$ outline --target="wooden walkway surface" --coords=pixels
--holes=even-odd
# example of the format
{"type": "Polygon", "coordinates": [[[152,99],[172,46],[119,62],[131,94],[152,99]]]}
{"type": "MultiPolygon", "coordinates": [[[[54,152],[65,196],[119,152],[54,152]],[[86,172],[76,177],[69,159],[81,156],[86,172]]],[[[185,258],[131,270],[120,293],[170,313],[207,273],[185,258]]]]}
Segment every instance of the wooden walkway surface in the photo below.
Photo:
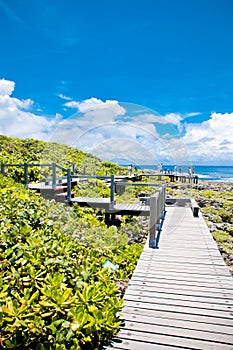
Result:
{"type": "Polygon", "coordinates": [[[149,216],[150,214],[150,206],[148,205],[144,205],[139,203],[131,204],[116,204],[114,205],[114,209],[110,209],[110,199],[108,198],[102,198],[82,197],[75,197],[70,200],[70,202],[75,203],[77,203],[82,206],[89,206],[93,208],[100,208],[105,209],[106,213],[118,214],[121,215],[125,214],[132,215],[140,215],[149,216]]]}
{"type": "Polygon", "coordinates": [[[106,349],[151,350],[198,349],[205,350],[214,349],[218,350],[233,349],[233,280],[201,215],[197,218],[193,217],[191,208],[168,207],[161,235],[159,249],[151,249],[146,245],[135,270],[124,297],[125,303],[123,310],[123,323],[118,335],[106,349]]]}

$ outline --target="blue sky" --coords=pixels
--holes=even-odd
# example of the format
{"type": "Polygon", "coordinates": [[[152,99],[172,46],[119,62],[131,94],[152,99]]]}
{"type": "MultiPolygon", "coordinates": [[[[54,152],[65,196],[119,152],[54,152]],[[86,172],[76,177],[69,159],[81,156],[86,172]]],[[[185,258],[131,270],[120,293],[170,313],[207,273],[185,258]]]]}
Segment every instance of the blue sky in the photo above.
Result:
{"type": "MultiPolygon", "coordinates": [[[[178,137],[182,141],[183,147],[192,162],[206,164],[224,164],[233,165],[233,146],[230,130],[233,130],[233,0],[101,0],[97,1],[63,0],[0,0],[1,55],[0,60],[0,132],[13,136],[49,139],[51,133],[58,135],[66,127],[61,122],[68,119],[81,121],[85,119],[85,130],[80,131],[86,135],[89,127],[103,124],[102,116],[98,113],[108,110],[109,114],[104,117],[105,123],[116,123],[116,110],[120,111],[120,123],[135,122],[139,128],[137,133],[132,132],[135,138],[128,136],[128,142],[140,144],[139,140],[143,139],[141,154],[146,149],[152,162],[176,160],[173,149],[178,137]],[[151,132],[155,140],[154,147],[146,145],[146,134],[140,133],[142,123],[144,129],[151,132]],[[144,115],[153,114],[160,116],[161,120],[149,121],[144,115]],[[83,110],[83,106],[88,107],[94,114],[97,108],[97,113],[93,119],[87,109],[83,110]],[[167,154],[162,152],[162,145],[169,144],[167,154]],[[144,112],[140,112],[139,106],[143,106],[144,112]],[[157,154],[153,148],[158,148],[157,154]]],[[[114,139],[118,139],[119,147],[125,149],[128,132],[123,137],[121,128],[111,130],[98,127],[98,138],[93,131],[82,142],[72,141],[73,146],[78,145],[85,150],[96,152],[101,158],[116,159],[114,152],[106,156],[103,145],[114,139]],[[96,144],[90,140],[100,140],[96,144]]],[[[134,154],[131,160],[143,162],[141,158],[136,159],[134,154]]],[[[126,160],[131,159],[130,150],[126,160]]],[[[64,136],[64,141],[68,142],[67,136],[64,136]]]]}

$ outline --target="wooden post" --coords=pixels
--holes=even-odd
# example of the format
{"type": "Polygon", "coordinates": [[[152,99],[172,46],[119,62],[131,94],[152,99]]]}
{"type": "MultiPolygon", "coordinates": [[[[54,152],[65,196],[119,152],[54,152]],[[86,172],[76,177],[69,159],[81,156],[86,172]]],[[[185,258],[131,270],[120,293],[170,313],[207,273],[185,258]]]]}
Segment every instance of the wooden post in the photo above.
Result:
{"type": "Polygon", "coordinates": [[[25,187],[28,187],[28,164],[26,163],[24,163],[24,173],[25,187]]]}
{"type": "Polygon", "coordinates": [[[72,174],[75,175],[76,170],[75,167],[76,169],[76,164],[74,162],[72,165],[72,174]]]}
{"type": "Polygon", "coordinates": [[[150,198],[150,229],[149,246],[151,248],[156,248],[156,227],[157,217],[156,212],[157,200],[157,196],[155,196],[150,198]]]}
{"type": "Polygon", "coordinates": [[[1,163],[1,171],[2,175],[5,175],[5,168],[4,163],[1,163]]]}
{"type": "Polygon", "coordinates": [[[52,188],[56,188],[56,163],[52,163],[52,188]]]}
{"type": "Polygon", "coordinates": [[[67,200],[70,201],[71,201],[71,171],[68,167],[67,172],[67,200]]]}
{"type": "Polygon", "coordinates": [[[105,212],[105,224],[108,225],[109,225],[110,221],[110,214],[105,212]]]}
{"type": "Polygon", "coordinates": [[[164,183],[163,188],[163,213],[165,216],[166,209],[165,211],[166,197],[166,186],[164,183]]]}
{"type": "Polygon", "coordinates": [[[110,209],[114,209],[114,198],[115,186],[115,182],[114,175],[111,175],[111,182],[110,197],[110,209]]]}

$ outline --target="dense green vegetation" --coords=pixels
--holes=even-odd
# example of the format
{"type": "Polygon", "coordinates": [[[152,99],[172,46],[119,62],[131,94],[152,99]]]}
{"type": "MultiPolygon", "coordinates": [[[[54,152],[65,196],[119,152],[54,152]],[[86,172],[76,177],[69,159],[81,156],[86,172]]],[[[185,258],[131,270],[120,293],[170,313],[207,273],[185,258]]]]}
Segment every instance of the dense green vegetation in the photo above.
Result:
{"type": "MultiPolygon", "coordinates": [[[[98,175],[115,174],[119,173],[123,174],[127,174],[127,169],[121,167],[116,164],[102,161],[96,157],[80,150],[74,149],[63,144],[51,143],[46,143],[41,141],[30,139],[26,139],[24,140],[0,135],[0,142],[1,146],[0,153],[0,163],[16,164],[32,163],[39,164],[56,162],[66,168],[70,167],[74,164],[78,174],[83,174],[85,170],[85,174],[98,175]]],[[[51,168],[29,167],[29,180],[32,182],[45,177],[51,176],[51,168]]],[[[6,172],[17,181],[23,183],[24,177],[23,168],[7,167],[6,172]]]]}
{"type": "MultiPolygon", "coordinates": [[[[104,222],[101,213],[90,208],[70,207],[44,199],[38,194],[25,188],[15,180],[23,182],[23,172],[15,168],[7,168],[7,176],[0,175],[0,261],[1,265],[0,280],[0,348],[15,349],[100,349],[104,341],[112,337],[117,331],[119,324],[119,313],[123,305],[122,294],[125,285],[132,273],[142,249],[142,244],[127,244],[128,238],[127,232],[128,224],[126,220],[118,231],[115,226],[107,227],[104,222]],[[109,260],[113,265],[114,269],[103,267],[109,260]]],[[[70,149],[63,145],[49,145],[39,141],[14,139],[1,136],[2,145],[0,156],[2,162],[9,163],[40,162],[46,153],[47,161],[57,161],[65,167],[75,163],[77,168],[82,167],[84,158],[88,168],[100,172],[118,172],[120,168],[79,151],[70,149]]],[[[92,196],[96,184],[95,180],[92,185],[83,183],[77,185],[77,191],[83,191],[92,196]]],[[[109,195],[108,189],[103,183],[96,183],[100,195],[109,195]]],[[[30,173],[30,180],[37,181],[42,175],[38,168],[30,173]]],[[[132,226],[136,233],[139,225],[134,222],[132,226]]]]}

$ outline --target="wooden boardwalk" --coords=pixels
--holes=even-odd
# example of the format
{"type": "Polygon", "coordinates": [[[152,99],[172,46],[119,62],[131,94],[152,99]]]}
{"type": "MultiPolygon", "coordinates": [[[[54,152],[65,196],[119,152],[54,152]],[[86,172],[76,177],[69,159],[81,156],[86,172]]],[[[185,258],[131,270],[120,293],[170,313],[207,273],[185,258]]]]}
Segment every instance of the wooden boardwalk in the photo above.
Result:
{"type": "Polygon", "coordinates": [[[114,209],[110,209],[110,202],[109,198],[103,198],[81,197],[75,197],[70,200],[71,203],[76,203],[80,205],[81,206],[88,206],[97,209],[97,208],[104,209],[106,213],[124,215],[140,215],[149,216],[150,214],[150,206],[148,205],[143,205],[139,203],[131,204],[116,204],[114,205],[114,209]]]}
{"type": "Polygon", "coordinates": [[[191,208],[168,207],[160,240],[159,249],[151,249],[146,245],[135,270],[124,297],[125,303],[123,310],[123,323],[118,335],[105,349],[148,350],[199,349],[203,350],[214,349],[218,350],[233,349],[233,280],[201,215],[193,218],[191,208]]]}

